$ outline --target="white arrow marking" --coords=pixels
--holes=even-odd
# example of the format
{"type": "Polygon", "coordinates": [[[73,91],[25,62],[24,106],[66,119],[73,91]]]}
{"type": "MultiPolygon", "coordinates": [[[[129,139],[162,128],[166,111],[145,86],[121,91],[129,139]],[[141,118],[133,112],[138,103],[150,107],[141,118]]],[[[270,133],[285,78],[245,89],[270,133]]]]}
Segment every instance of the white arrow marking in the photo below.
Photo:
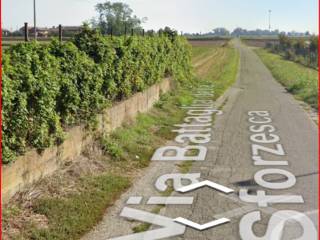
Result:
{"type": "Polygon", "coordinates": [[[197,230],[202,231],[211,228],[230,222],[230,220],[226,218],[222,218],[205,224],[201,225],[193,222],[187,219],[179,217],[179,218],[174,219],[175,222],[191,227],[197,230]]]}
{"type": "Polygon", "coordinates": [[[207,186],[222,192],[228,194],[233,192],[235,191],[231,189],[213,182],[207,180],[197,183],[182,187],[183,188],[178,189],[178,193],[179,192],[185,193],[196,189],[201,188],[205,186],[207,186]]]}
{"type": "Polygon", "coordinates": [[[122,211],[120,215],[122,217],[143,222],[145,223],[149,223],[153,225],[157,225],[163,228],[153,229],[152,228],[149,230],[144,232],[132,234],[130,235],[113,238],[108,240],[155,240],[178,236],[183,235],[186,229],[186,226],[175,222],[173,219],[158,215],[147,212],[141,210],[125,207],[122,211]]]}

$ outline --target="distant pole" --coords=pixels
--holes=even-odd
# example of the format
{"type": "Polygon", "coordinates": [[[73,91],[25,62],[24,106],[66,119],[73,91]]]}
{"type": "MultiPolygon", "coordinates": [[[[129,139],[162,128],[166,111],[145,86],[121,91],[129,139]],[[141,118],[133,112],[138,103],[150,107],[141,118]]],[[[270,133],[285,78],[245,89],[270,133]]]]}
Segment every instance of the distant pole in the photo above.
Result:
{"type": "Polygon", "coordinates": [[[113,38],[113,29],[111,25],[110,31],[111,39],[113,38]]]}
{"type": "Polygon", "coordinates": [[[271,12],[273,11],[269,10],[269,32],[271,32],[271,12]]]}
{"type": "Polygon", "coordinates": [[[25,42],[28,42],[29,40],[29,33],[28,28],[28,24],[27,21],[24,25],[25,40],[25,42]]]}
{"type": "Polygon", "coordinates": [[[37,28],[36,17],[36,0],[34,0],[34,39],[37,40],[37,33],[36,26],[37,28]]]}
{"type": "Polygon", "coordinates": [[[132,27],[131,32],[131,36],[134,36],[134,29],[132,27]]]}
{"type": "Polygon", "coordinates": [[[125,39],[127,35],[127,26],[125,24],[125,39]]]}
{"type": "Polygon", "coordinates": [[[62,26],[60,23],[59,28],[59,41],[62,42],[62,26]]]}
{"type": "Polygon", "coordinates": [[[145,30],[143,28],[142,34],[144,38],[145,35],[145,30]]]}

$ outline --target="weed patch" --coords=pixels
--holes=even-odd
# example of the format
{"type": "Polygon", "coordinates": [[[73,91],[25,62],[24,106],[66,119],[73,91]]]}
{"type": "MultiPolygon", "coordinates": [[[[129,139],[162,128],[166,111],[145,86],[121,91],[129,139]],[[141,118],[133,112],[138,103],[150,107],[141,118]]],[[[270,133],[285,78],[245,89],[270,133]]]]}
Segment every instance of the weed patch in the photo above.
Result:
{"type": "Polygon", "coordinates": [[[33,208],[36,213],[44,215],[49,219],[49,228],[45,229],[33,229],[30,234],[30,239],[41,239],[45,240],[62,239],[77,239],[93,227],[93,224],[97,223],[102,217],[105,210],[119,195],[122,192],[130,186],[129,180],[124,177],[109,175],[103,175],[96,177],[83,179],[81,185],[82,190],[78,194],[74,194],[65,199],[51,198],[37,200],[34,204],[33,208]]]}

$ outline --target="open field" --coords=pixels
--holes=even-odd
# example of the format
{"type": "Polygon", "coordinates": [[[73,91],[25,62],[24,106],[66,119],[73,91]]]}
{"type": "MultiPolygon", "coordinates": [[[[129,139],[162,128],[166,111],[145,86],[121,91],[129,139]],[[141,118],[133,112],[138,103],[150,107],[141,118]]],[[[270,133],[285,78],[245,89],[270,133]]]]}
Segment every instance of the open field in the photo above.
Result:
{"type": "Polygon", "coordinates": [[[266,50],[262,49],[257,49],[256,52],[260,57],[264,63],[270,70],[275,78],[283,85],[287,88],[287,90],[300,100],[301,100],[311,105],[312,107],[317,108],[318,106],[318,71],[314,69],[306,67],[298,63],[286,60],[280,55],[271,53],[266,50]]]}
{"type": "Polygon", "coordinates": [[[188,40],[190,44],[194,47],[209,46],[222,46],[230,41],[229,39],[219,39],[215,40],[188,40]]]}
{"type": "Polygon", "coordinates": [[[247,45],[253,47],[259,47],[263,48],[266,47],[267,43],[275,44],[279,44],[279,39],[275,38],[241,38],[242,41],[247,45]]]}

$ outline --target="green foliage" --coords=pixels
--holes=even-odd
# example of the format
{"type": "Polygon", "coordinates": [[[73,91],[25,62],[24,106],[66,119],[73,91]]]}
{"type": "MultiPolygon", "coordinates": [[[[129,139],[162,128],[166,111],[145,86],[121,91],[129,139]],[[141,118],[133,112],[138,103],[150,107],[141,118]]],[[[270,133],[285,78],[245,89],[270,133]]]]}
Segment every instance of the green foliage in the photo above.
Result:
{"type": "Polygon", "coordinates": [[[65,128],[82,122],[87,123],[112,101],[125,99],[135,93],[143,90],[167,76],[172,76],[180,83],[187,83],[191,76],[190,47],[185,39],[177,36],[146,37],[106,38],[98,31],[86,28],[74,38],[72,42],[60,43],[55,40],[45,46],[35,42],[29,43],[22,43],[11,47],[4,52],[3,65],[3,162],[8,163],[25,152],[27,148],[34,148],[42,150],[55,144],[59,144],[63,141],[65,128]]]}
{"type": "MultiPolygon", "coordinates": [[[[164,140],[170,140],[174,138],[176,134],[171,131],[173,125],[182,121],[185,116],[185,110],[181,109],[181,105],[190,105],[194,99],[193,90],[201,84],[208,83],[206,84],[214,83],[215,93],[214,99],[218,98],[236,79],[239,61],[239,55],[234,48],[226,47],[220,49],[221,53],[218,58],[206,71],[205,76],[199,76],[193,79],[188,80],[180,87],[169,93],[163,94],[150,112],[143,114],[139,114],[134,124],[116,129],[110,136],[100,138],[100,144],[105,154],[109,155],[113,159],[115,164],[123,164],[126,166],[133,162],[135,166],[142,167],[147,167],[155,150],[159,145],[163,144],[164,140]]],[[[213,47],[206,49],[211,55],[216,56],[213,47]]]]}
{"type": "Polygon", "coordinates": [[[116,160],[120,160],[123,158],[124,154],[123,149],[120,147],[119,147],[117,143],[112,141],[111,139],[107,137],[104,137],[100,139],[100,141],[101,147],[105,154],[109,154],[112,158],[116,160]]]}
{"type": "Polygon", "coordinates": [[[4,146],[3,156],[4,162],[8,162],[13,155],[24,153],[26,146],[33,146],[40,150],[50,146],[61,141],[63,137],[63,132],[60,123],[60,117],[56,110],[57,104],[57,100],[60,90],[60,85],[59,72],[55,69],[59,69],[59,65],[55,58],[49,53],[48,48],[43,47],[35,43],[28,44],[20,44],[9,49],[8,54],[4,56],[3,70],[4,74],[3,85],[3,148],[4,146]]]}
{"type": "Polygon", "coordinates": [[[318,71],[301,65],[293,62],[284,60],[282,57],[276,54],[269,53],[269,52],[263,49],[260,49],[256,51],[266,65],[271,71],[273,75],[281,84],[285,86],[288,91],[293,94],[299,99],[307,103],[314,108],[318,108],[318,71]]]}
{"type": "Polygon", "coordinates": [[[59,96],[57,99],[57,107],[56,109],[61,117],[62,122],[69,125],[72,124],[80,123],[80,120],[87,120],[91,117],[92,113],[96,113],[102,110],[106,106],[107,102],[103,92],[104,76],[101,67],[95,64],[93,60],[89,58],[86,54],[78,50],[76,46],[70,42],[64,43],[62,44],[57,41],[53,41],[49,46],[49,50],[52,55],[56,57],[60,67],[60,89],[59,96]]]}
{"type": "Polygon", "coordinates": [[[107,1],[104,3],[100,3],[96,5],[96,10],[98,14],[98,17],[92,21],[94,27],[99,28],[105,34],[110,34],[112,30],[114,35],[119,35],[124,34],[126,27],[127,30],[136,29],[141,29],[141,23],[146,19],[139,19],[137,16],[133,15],[133,10],[127,4],[120,2],[113,2],[107,1]]]}
{"type": "Polygon", "coordinates": [[[279,44],[275,44],[268,43],[265,47],[275,53],[282,55],[285,59],[294,61],[299,63],[310,67],[317,68],[318,66],[318,37],[304,38],[290,38],[285,35],[280,34],[279,37],[279,44]]]}
{"type": "Polygon", "coordinates": [[[28,239],[41,239],[46,240],[63,239],[67,240],[78,239],[86,232],[90,230],[94,225],[100,221],[106,208],[110,206],[115,198],[122,192],[130,186],[129,179],[124,177],[109,175],[103,175],[96,177],[87,177],[82,180],[81,189],[78,194],[74,194],[65,199],[53,198],[54,197],[38,199],[32,207],[35,212],[46,216],[50,223],[50,228],[46,229],[33,229],[31,233],[29,233],[28,239]]]}

